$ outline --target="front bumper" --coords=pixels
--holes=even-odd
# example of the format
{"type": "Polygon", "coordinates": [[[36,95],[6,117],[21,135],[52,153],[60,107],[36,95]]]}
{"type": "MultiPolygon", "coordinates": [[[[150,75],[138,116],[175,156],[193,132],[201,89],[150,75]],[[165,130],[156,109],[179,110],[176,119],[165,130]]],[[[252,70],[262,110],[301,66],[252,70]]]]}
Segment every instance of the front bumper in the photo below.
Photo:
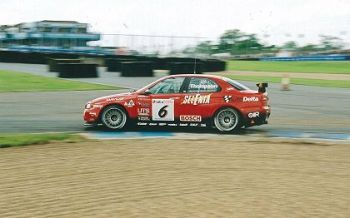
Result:
{"type": "Polygon", "coordinates": [[[84,123],[83,126],[87,128],[97,127],[99,125],[96,123],[84,123]]]}
{"type": "Polygon", "coordinates": [[[96,123],[98,122],[99,116],[98,112],[96,110],[92,109],[85,109],[83,114],[83,118],[85,122],[89,124],[96,123]]]}

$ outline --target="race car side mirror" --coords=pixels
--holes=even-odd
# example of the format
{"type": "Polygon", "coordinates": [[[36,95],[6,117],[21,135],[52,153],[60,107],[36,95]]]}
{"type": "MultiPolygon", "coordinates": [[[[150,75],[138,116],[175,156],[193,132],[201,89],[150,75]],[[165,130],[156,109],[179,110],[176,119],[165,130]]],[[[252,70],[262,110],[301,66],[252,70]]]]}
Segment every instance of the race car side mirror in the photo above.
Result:
{"type": "Polygon", "coordinates": [[[145,95],[149,95],[152,94],[150,90],[148,89],[146,90],[145,90],[143,94],[145,95]]]}

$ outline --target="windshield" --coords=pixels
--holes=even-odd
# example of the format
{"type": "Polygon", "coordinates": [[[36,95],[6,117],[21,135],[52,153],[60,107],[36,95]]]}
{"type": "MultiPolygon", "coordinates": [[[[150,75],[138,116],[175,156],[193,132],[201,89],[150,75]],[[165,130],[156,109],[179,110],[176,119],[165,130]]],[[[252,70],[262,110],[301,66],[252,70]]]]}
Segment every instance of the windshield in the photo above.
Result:
{"type": "Polygon", "coordinates": [[[240,91],[246,90],[250,90],[249,88],[242,84],[236,81],[229,78],[223,77],[223,80],[230,84],[231,86],[240,91]]]}

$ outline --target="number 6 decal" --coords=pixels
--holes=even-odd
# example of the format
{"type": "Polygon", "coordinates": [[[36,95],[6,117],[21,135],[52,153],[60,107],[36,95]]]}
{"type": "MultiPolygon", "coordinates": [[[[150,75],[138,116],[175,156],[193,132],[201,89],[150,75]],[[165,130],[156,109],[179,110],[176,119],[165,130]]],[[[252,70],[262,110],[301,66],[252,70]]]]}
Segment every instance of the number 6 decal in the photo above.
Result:
{"type": "Polygon", "coordinates": [[[163,106],[160,110],[159,109],[158,116],[162,118],[166,116],[168,112],[166,109],[168,106],[169,105],[167,105],[163,106]]]}
{"type": "Polygon", "coordinates": [[[172,99],[153,99],[152,102],[152,120],[155,121],[174,121],[174,100],[172,99]]]}

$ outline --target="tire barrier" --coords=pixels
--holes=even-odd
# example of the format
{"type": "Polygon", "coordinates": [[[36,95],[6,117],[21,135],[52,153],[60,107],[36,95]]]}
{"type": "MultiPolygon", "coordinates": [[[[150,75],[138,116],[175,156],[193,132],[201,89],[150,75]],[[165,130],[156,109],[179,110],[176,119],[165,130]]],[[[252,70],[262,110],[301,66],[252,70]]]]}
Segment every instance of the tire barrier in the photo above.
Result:
{"type": "Polygon", "coordinates": [[[49,58],[48,61],[48,68],[49,72],[57,72],[58,70],[58,64],[69,63],[79,63],[81,62],[80,59],[53,59],[49,58]]]}
{"type": "Polygon", "coordinates": [[[188,58],[181,58],[171,57],[168,57],[164,58],[156,58],[158,59],[154,60],[155,64],[155,68],[157,69],[164,70],[170,70],[172,63],[191,63],[200,62],[200,59],[188,58]]]}
{"type": "Polygon", "coordinates": [[[122,58],[124,59],[118,58],[109,58],[105,59],[105,66],[107,67],[107,71],[110,72],[121,72],[121,68],[122,62],[128,62],[137,61],[134,59],[130,59],[122,58]]]}
{"type": "Polygon", "coordinates": [[[45,54],[29,52],[24,53],[24,52],[5,51],[1,51],[0,54],[0,62],[13,63],[20,63],[39,64],[46,64],[46,59],[45,54]]]}
{"type": "Polygon", "coordinates": [[[169,63],[169,73],[170,75],[183,74],[192,74],[195,72],[196,74],[200,74],[204,72],[204,64],[200,62],[196,62],[196,65],[193,61],[193,63],[187,62],[171,62],[173,63],[169,63]]]}
{"type": "MultiPolygon", "coordinates": [[[[107,67],[107,71],[112,72],[122,72],[122,62],[152,62],[152,69],[169,70],[171,74],[188,73],[193,73],[195,61],[197,66],[196,73],[224,71],[226,68],[226,62],[215,59],[201,59],[189,58],[169,57],[163,58],[142,56],[124,55],[99,55],[79,54],[57,53],[20,52],[18,51],[0,51],[0,62],[16,63],[49,64],[49,71],[52,72],[58,71],[57,66],[58,63],[79,63],[77,60],[82,58],[87,61],[80,61],[80,63],[89,63],[92,64],[103,62],[102,59],[104,59],[105,65],[107,67]],[[61,61],[56,62],[51,59],[61,59],[61,61]]],[[[143,73],[131,73],[131,75],[143,75],[143,73]]],[[[147,74],[145,75],[150,75],[149,69],[147,74]]]]}
{"type": "Polygon", "coordinates": [[[88,56],[82,56],[78,59],[80,59],[80,63],[91,64],[97,64],[100,68],[100,66],[103,67],[104,65],[104,59],[100,57],[88,56]]]}
{"type": "Polygon", "coordinates": [[[205,72],[216,72],[225,71],[226,69],[226,62],[224,61],[219,60],[215,59],[206,59],[208,60],[204,60],[203,62],[205,70],[205,72]]]}
{"type": "Polygon", "coordinates": [[[75,59],[79,58],[79,55],[73,54],[53,53],[48,54],[46,53],[28,52],[8,51],[0,51],[0,62],[12,63],[16,63],[37,64],[47,64],[48,59],[75,59]]]}
{"type": "Polygon", "coordinates": [[[149,61],[133,61],[131,62],[122,62],[121,65],[121,76],[124,77],[153,77],[153,69],[154,63],[149,61]]]}
{"type": "Polygon", "coordinates": [[[58,77],[65,78],[94,78],[98,77],[97,66],[97,64],[92,64],[72,63],[58,63],[57,65],[58,73],[59,71],[58,77]]]}
{"type": "Polygon", "coordinates": [[[249,57],[235,57],[229,60],[240,61],[259,61],[260,59],[261,58],[249,57]]]}
{"type": "Polygon", "coordinates": [[[196,71],[198,72],[196,73],[209,72],[214,72],[225,71],[226,69],[226,63],[227,62],[216,59],[204,59],[184,58],[159,58],[154,61],[155,63],[155,69],[168,70],[173,71],[169,74],[175,73],[173,74],[177,74],[181,72],[192,73],[193,73],[194,69],[194,65],[196,62],[197,67],[196,71]]]}

